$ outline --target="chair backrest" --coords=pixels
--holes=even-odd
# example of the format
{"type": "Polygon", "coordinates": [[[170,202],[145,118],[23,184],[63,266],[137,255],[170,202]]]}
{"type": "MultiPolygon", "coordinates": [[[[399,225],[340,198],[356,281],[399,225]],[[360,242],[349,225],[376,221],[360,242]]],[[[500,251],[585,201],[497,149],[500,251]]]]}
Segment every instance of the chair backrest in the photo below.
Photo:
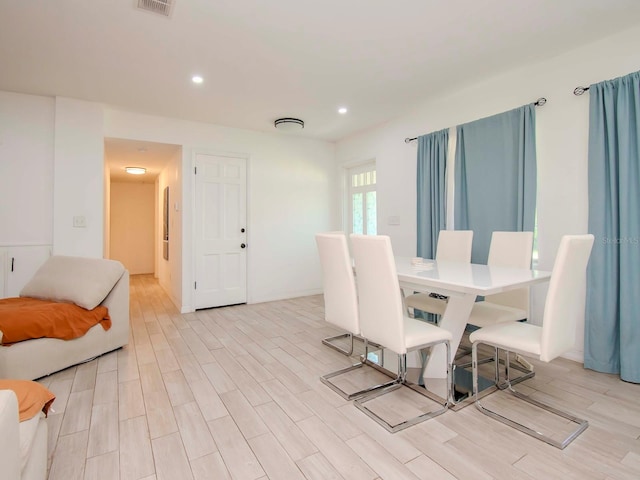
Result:
{"type": "MultiPolygon", "coordinates": [[[[520,268],[531,269],[531,263],[533,247],[533,232],[517,232],[495,231],[492,234],[487,264],[493,266],[520,268]]],[[[526,311],[528,316],[530,302],[529,299],[529,288],[523,288],[493,295],[485,297],[485,301],[511,307],[520,309],[526,311]]]]}
{"type": "Polygon", "coordinates": [[[436,252],[436,256],[435,260],[440,261],[452,261],[470,263],[471,258],[473,235],[473,231],[469,230],[442,230],[439,232],[436,252]]]}
{"type": "Polygon", "coordinates": [[[360,334],[357,298],[353,269],[345,234],[341,232],[330,232],[315,235],[322,269],[325,311],[325,320],[355,335],[360,334]]]}
{"type": "Polygon", "coordinates": [[[586,293],[586,270],[594,240],[594,235],[566,235],[562,237],[553,268],[545,305],[542,329],[540,360],[548,362],[571,349],[575,345],[577,324],[579,319],[584,317],[586,293]]]}
{"type": "Polygon", "coordinates": [[[355,264],[356,280],[358,288],[361,333],[368,340],[383,345],[398,354],[406,353],[404,334],[404,313],[398,278],[391,243],[388,236],[369,236],[352,234],[350,237],[355,264]]]}

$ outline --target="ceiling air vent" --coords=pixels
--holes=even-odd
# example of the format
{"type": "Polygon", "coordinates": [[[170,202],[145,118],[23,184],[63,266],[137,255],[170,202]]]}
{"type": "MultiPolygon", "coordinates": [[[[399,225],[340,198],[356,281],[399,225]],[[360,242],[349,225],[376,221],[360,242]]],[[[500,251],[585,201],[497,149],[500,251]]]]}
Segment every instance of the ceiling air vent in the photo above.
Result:
{"type": "Polygon", "coordinates": [[[138,8],[144,10],[163,15],[168,17],[171,12],[174,0],[138,0],[137,4],[138,8]]]}

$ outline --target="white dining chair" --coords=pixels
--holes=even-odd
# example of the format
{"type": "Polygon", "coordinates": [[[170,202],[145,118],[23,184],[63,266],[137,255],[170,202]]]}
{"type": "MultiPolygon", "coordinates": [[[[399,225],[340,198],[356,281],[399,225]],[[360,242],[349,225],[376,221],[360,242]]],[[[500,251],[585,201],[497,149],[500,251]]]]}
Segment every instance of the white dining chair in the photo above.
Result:
{"type": "Polygon", "coordinates": [[[480,328],[469,336],[472,343],[472,359],[473,393],[476,406],[483,413],[503,423],[559,448],[563,449],[588,427],[588,422],[522,394],[514,389],[509,380],[509,352],[532,356],[544,362],[549,362],[570,349],[575,345],[577,323],[584,315],[586,288],[586,270],[594,240],[594,235],[567,235],[562,238],[553,268],[545,305],[542,326],[519,322],[506,322],[480,328]],[[506,391],[518,398],[576,424],[572,432],[559,440],[497,412],[483,406],[478,396],[478,347],[482,344],[507,351],[506,372],[506,391]]]}
{"type": "MultiPolygon", "coordinates": [[[[323,281],[325,316],[326,321],[346,331],[345,333],[323,339],[322,343],[348,356],[353,354],[353,338],[360,335],[360,328],[357,297],[352,264],[349,254],[346,236],[342,231],[316,234],[316,240],[323,276],[323,281]],[[332,339],[347,338],[349,347],[345,349],[333,344],[332,339]]],[[[330,379],[362,367],[363,362],[358,362],[350,366],[320,377],[322,382],[346,399],[351,400],[370,391],[390,385],[392,381],[370,386],[355,392],[346,392],[333,383],[330,379]]],[[[365,341],[365,350],[364,359],[367,359],[370,342],[365,341]]],[[[374,344],[376,348],[381,349],[380,345],[374,344]]]]}
{"type": "Polygon", "coordinates": [[[361,331],[364,337],[377,343],[383,343],[385,347],[398,354],[398,369],[394,385],[362,397],[355,402],[356,407],[372,418],[390,432],[396,432],[443,413],[447,410],[451,393],[451,355],[450,349],[451,333],[425,321],[408,317],[404,308],[390,240],[388,236],[368,236],[351,234],[352,250],[355,264],[361,331]],[[430,347],[442,343],[446,344],[447,366],[447,391],[445,399],[437,398],[425,389],[414,385],[407,381],[407,352],[430,347]],[[368,407],[368,402],[403,386],[410,386],[420,393],[440,403],[441,408],[395,424],[390,423],[368,407]]]}
{"type": "MultiPolygon", "coordinates": [[[[450,261],[470,263],[471,258],[473,235],[473,231],[469,230],[440,230],[438,237],[435,259],[437,261],[450,261]]],[[[446,308],[447,297],[442,295],[425,293],[416,293],[405,297],[405,305],[411,309],[410,313],[416,310],[439,315],[443,315],[446,308]]]]}
{"type": "MultiPolygon", "coordinates": [[[[467,323],[476,327],[481,327],[497,323],[526,320],[529,315],[529,287],[486,296],[483,301],[475,303],[467,323]]],[[[492,233],[487,264],[491,266],[530,269],[533,249],[533,232],[518,232],[496,231],[492,233]]]]}
{"type": "Polygon", "coordinates": [[[316,240],[323,277],[323,287],[325,307],[325,320],[347,332],[322,339],[323,344],[350,357],[353,352],[353,336],[359,334],[359,328],[357,300],[353,275],[345,234],[341,231],[316,234],[316,240]],[[338,345],[333,341],[346,338],[348,347],[344,348],[338,345]]]}
{"type": "MultiPolygon", "coordinates": [[[[503,322],[526,321],[529,316],[529,306],[530,300],[529,287],[486,296],[483,300],[475,303],[469,317],[467,324],[475,328],[479,328],[503,322]]],[[[489,266],[530,269],[533,249],[533,232],[494,231],[492,234],[487,262],[489,266]]],[[[520,382],[534,375],[533,366],[518,355],[518,368],[525,373],[518,378],[520,382]]],[[[492,356],[484,358],[482,362],[490,362],[498,358],[499,352],[497,348],[492,356]]],[[[495,368],[496,383],[499,378],[499,361],[495,361],[495,368]]],[[[470,349],[463,349],[459,351],[459,357],[470,354],[470,349]]],[[[457,364],[455,368],[468,368],[470,364],[457,364]]]]}

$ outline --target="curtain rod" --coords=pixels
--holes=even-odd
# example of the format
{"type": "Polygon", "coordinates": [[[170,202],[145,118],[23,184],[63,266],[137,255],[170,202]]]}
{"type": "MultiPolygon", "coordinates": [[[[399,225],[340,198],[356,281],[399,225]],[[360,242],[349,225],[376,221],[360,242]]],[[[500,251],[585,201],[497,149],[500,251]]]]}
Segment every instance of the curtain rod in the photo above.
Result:
{"type": "Polygon", "coordinates": [[[579,96],[583,94],[587,91],[588,91],[590,87],[586,87],[578,86],[573,90],[574,95],[579,96]]]}
{"type": "MultiPolygon", "coordinates": [[[[536,106],[543,106],[547,101],[548,100],[544,97],[539,97],[534,104],[536,106]]],[[[417,140],[418,137],[416,137],[410,138],[408,137],[404,140],[407,144],[413,141],[417,140]]],[[[587,89],[588,91],[588,86],[587,89]]]]}

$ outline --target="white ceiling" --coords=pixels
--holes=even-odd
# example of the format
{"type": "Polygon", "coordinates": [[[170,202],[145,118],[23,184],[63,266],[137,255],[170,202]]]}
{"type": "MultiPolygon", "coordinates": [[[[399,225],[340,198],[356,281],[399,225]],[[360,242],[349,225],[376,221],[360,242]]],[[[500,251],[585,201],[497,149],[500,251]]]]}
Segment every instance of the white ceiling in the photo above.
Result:
{"type": "Polygon", "coordinates": [[[334,141],[395,118],[422,100],[478,81],[503,70],[551,56],[640,23],[640,0],[379,0],[177,0],[169,18],[136,9],[136,0],[1,0],[0,5],[0,90],[46,95],[57,95],[99,102],[134,111],[263,131],[273,131],[273,120],[287,115],[305,120],[305,128],[299,135],[334,141]],[[189,80],[195,72],[204,76],[204,84],[195,87],[189,80]],[[348,115],[338,115],[336,109],[343,104],[349,108],[348,115]]]}
{"type": "Polygon", "coordinates": [[[113,138],[105,138],[105,144],[104,157],[109,169],[111,181],[133,183],[154,183],[158,175],[167,165],[172,158],[180,157],[182,147],[178,145],[113,138]],[[125,172],[125,167],[143,167],[147,169],[146,173],[142,175],[132,175],[125,172]]]}

